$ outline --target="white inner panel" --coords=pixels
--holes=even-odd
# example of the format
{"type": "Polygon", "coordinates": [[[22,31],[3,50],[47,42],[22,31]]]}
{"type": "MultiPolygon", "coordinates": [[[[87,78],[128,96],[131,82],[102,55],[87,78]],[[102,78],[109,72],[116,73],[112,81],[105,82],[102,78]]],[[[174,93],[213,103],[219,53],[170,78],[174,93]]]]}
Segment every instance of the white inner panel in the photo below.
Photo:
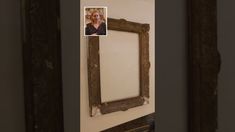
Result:
{"type": "Polygon", "coordinates": [[[134,33],[123,32],[111,30],[109,30],[107,37],[100,37],[100,65],[101,87],[101,101],[106,102],[123,99],[133,97],[139,96],[139,45],[138,34],[134,33]]]}

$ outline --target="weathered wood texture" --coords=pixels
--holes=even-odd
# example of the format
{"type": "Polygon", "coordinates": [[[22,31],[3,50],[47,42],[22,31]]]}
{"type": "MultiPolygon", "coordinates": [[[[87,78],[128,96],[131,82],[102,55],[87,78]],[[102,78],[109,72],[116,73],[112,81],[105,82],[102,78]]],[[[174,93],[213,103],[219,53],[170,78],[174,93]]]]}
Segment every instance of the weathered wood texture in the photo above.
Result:
{"type": "Polygon", "coordinates": [[[22,14],[23,46],[24,79],[25,103],[26,129],[27,132],[63,132],[63,117],[62,96],[61,61],[61,43],[60,39],[59,18],[59,0],[22,0],[22,14]]]}
{"type": "Polygon", "coordinates": [[[89,36],[88,56],[88,77],[89,97],[90,115],[92,116],[93,114],[92,109],[97,108],[99,108],[101,104],[101,97],[100,80],[100,59],[99,52],[99,37],[97,36],[91,37],[89,36]]]}
{"type": "Polygon", "coordinates": [[[220,67],[220,57],[219,53],[217,49],[217,28],[216,5],[216,0],[189,0],[188,8],[189,22],[189,76],[189,132],[215,132],[217,127],[217,85],[218,75],[220,67]]]}
{"type": "Polygon", "coordinates": [[[90,115],[93,116],[99,115],[122,110],[123,111],[134,107],[143,105],[148,103],[149,93],[149,70],[150,66],[149,57],[149,33],[148,35],[149,28],[149,24],[142,24],[134,22],[130,22],[123,19],[118,19],[108,18],[108,29],[111,30],[115,30],[120,31],[137,33],[139,37],[139,58],[140,64],[139,62],[140,67],[139,72],[140,70],[140,76],[139,80],[140,84],[140,95],[136,97],[114,101],[108,102],[101,102],[100,72],[99,47],[99,37],[97,36],[89,36],[88,39],[88,69],[89,95],[90,115]]]}
{"type": "Polygon", "coordinates": [[[137,97],[129,98],[116,101],[102,103],[101,106],[101,113],[104,114],[113,112],[123,110],[121,111],[125,111],[131,108],[143,105],[145,100],[140,96],[137,97]]]}

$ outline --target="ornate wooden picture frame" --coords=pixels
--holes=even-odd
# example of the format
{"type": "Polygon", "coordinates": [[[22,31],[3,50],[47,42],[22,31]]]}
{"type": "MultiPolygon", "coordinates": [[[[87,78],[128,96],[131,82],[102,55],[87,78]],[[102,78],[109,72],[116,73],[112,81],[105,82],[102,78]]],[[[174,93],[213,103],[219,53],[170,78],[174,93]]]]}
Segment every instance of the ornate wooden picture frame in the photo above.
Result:
{"type": "MultiPolygon", "coordinates": [[[[63,132],[63,115],[62,92],[61,58],[60,23],[60,10],[59,0],[41,1],[43,0],[22,0],[22,26],[24,74],[25,104],[26,128],[26,132],[36,132],[40,131],[49,132],[63,132]]],[[[216,15],[217,9],[216,0],[187,0],[188,13],[188,34],[189,32],[188,41],[188,74],[189,72],[188,81],[188,118],[188,132],[215,132],[217,128],[217,80],[220,67],[220,57],[217,48],[217,19],[216,15]]]]}
{"type": "Polygon", "coordinates": [[[100,42],[98,36],[89,36],[88,47],[88,74],[89,94],[90,116],[95,116],[103,114],[105,114],[117,111],[124,111],[131,108],[145,104],[147,104],[149,99],[149,70],[150,66],[149,57],[149,36],[148,32],[150,27],[149,28],[149,24],[142,24],[134,22],[127,21],[123,19],[118,19],[108,18],[108,29],[111,30],[121,31],[126,32],[137,33],[139,38],[139,70],[140,74],[139,81],[140,86],[139,91],[140,89],[140,95],[136,97],[122,99],[115,101],[105,102],[101,102],[101,95],[100,72],[100,63],[99,46],[100,42]]]}

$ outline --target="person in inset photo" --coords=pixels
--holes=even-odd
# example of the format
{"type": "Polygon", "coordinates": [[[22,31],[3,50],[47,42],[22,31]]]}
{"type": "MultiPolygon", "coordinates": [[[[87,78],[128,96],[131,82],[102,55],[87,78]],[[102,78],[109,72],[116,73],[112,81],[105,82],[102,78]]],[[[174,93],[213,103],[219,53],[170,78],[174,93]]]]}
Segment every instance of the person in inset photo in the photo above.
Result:
{"type": "Polygon", "coordinates": [[[89,23],[86,23],[85,31],[85,35],[106,35],[106,25],[104,15],[99,11],[101,10],[94,9],[89,12],[90,14],[91,15],[87,15],[89,16],[85,18],[90,19],[89,23]]]}

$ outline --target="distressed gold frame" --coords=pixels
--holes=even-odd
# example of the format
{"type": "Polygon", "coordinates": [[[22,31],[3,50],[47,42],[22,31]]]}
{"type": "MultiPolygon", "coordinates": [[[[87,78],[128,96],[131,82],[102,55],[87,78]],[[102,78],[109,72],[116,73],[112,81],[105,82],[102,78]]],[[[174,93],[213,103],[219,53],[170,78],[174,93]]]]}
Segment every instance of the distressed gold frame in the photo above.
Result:
{"type": "Polygon", "coordinates": [[[149,57],[149,36],[148,32],[150,27],[149,28],[149,24],[144,24],[133,22],[127,21],[124,19],[118,19],[108,18],[108,29],[111,30],[121,31],[128,32],[137,33],[139,37],[139,54],[140,76],[139,80],[140,84],[140,95],[136,97],[128,98],[115,101],[113,101],[102,103],[101,100],[101,96],[100,73],[100,67],[99,44],[99,37],[97,36],[89,36],[88,39],[88,72],[89,94],[90,116],[95,116],[103,114],[105,114],[117,111],[124,111],[131,108],[145,104],[147,104],[149,100],[149,70],[150,66],[149,57]]]}

